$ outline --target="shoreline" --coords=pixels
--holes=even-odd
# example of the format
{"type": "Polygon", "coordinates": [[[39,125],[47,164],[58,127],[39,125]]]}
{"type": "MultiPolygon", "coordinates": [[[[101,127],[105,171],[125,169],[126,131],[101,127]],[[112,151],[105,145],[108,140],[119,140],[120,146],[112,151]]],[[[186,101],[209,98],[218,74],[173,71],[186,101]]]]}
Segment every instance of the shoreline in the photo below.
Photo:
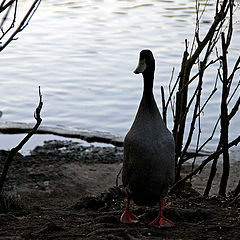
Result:
{"type": "MultiPolygon", "coordinates": [[[[123,156],[123,147],[117,147],[109,144],[89,143],[82,141],[76,141],[63,138],[65,140],[52,140],[44,141],[42,145],[37,146],[22,157],[30,157],[45,158],[49,154],[55,158],[57,157],[62,158],[63,156],[66,160],[64,164],[68,164],[67,158],[79,159],[79,155],[83,158],[82,167],[83,168],[78,170],[82,172],[89,171],[85,165],[94,165],[95,170],[90,173],[91,179],[95,178],[93,172],[97,173],[104,171],[109,171],[108,175],[110,184],[107,184],[108,188],[114,185],[116,180],[116,176],[121,167],[123,156]]],[[[228,183],[227,192],[233,191],[236,187],[240,178],[240,150],[230,151],[230,171],[228,183]]],[[[210,171],[212,161],[206,165],[201,173],[194,176],[191,181],[192,187],[201,194],[203,194],[208,178],[210,171]]],[[[217,166],[217,172],[215,178],[214,178],[210,195],[217,195],[221,178],[222,166],[222,156],[220,156],[217,166]]],[[[183,177],[192,171],[192,158],[183,164],[182,175],[183,177]]],[[[195,167],[197,167],[208,156],[200,156],[196,158],[195,167]]],[[[93,194],[99,193],[105,189],[101,188],[97,192],[93,192],[93,194]]],[[[119,177],[119,184],[121,184],[121,180],[119,177]]],[[[69,167],[74,169],[74,165],[69,167]]],[[[93,185],[98,182],[93,181],[93,185]]]]}
{"type": "MultiPolygon", "coordinates": [[[[118,147],[122,147],[123,145],[124,136],[116,135],[109,132],[103,131],[91,130],[61,126],[45,125],[41,125],[38,129],[36,134],[34,135],[27,144],[31,143],[34,137],[38,136],[42,142],[45,140],[54,140],[54,136],[58,141],[58,139],[65,140],[70,140],[95,144],[110,144],[118,147]]],[[[0,122],[0,139],[3,137],[7,137],[15,135],[19,135],[24,134],[23,136],[32,129],[34,125],[33,123],[11,122],[0,122]]],[[[229,151],[240,151],[240,145],[238,146],[232,146],[229,151]]],[[[211,149],[203,149],[202,152],[203,154],[208,153],[215,151],[215,148],[211,149]]],[[[36,143],[32,143],[32,148],[40,145],[36,139],[36,143]]],[[[9,143],[7,148],[11,148],[16,145],[9,143]]],[[[192,149],[193,153],[194,151],[193,147],[192,149]]],[[[21,139],[18,140],[21,141],[21,139]]],[[[190,150],[191,152],[191,147],[190,150]]]]}

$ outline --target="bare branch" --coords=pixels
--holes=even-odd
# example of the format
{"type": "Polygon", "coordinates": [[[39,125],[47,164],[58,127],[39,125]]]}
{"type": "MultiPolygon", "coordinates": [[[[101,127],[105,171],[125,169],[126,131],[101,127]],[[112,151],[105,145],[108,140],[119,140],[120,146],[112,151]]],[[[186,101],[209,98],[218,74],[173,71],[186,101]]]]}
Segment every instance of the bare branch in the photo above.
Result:
{"type": "Polygon", "coordinates": [[[167,126],[166,116],[167,112],[167,110],[165,102],[164,90],[163,86],[161,86],[161,90],[162,102],[162,108],[163,120],[166,126],[167,126]]]}
{"type": "Polygon", "coordinates": [[[230,103],[237,91],[240,85],[240,79],[239,81],[232,93],[228,100],[228,105],[230,103]]]}
{"type": "Polygon", "coordinates": [[[227,16],[228,9],[229,7],[227,3],[228,3],[228,0],[224,0],[221,6],[221,8],[219,12],[217,13],[216,14],[215,18],[208,32],[204,38],[200,43],[195,51],[189,60],[189,64],[192,65],[193,65],[196,60],[202,51],[205,47],[206,45],[213,36],[214,35],[216,30],[220,23],[220,27],[223,23],[223,19],[224,21],[226,14],[227,16]]]}
{"type": "Polygon", "coordinates": [[[228,48],[230,44],[232,36],[233,30],[233,6],[234,2],[233,0],[229,0],[229,23],[227,36],[226,43],[226,48],[228,48]]]}
{"type": "MultiPolygon", "coordinates": [[[[176,107],[174,123],[173,134],[176,143],[175,162],[177,165],[178,158],[181,154],[183,142],[185,128],[185,124],[187,115],[187,108],[188,88],[188,84],[192,68],[196,61],[199,57],[203,50],[208,43],[208,50],[213,49],[212,42],[214,36],[218,35],[227,13],[229,8],[227,4],[229,0],[224,0],[221,6],[220,10],[216,15],[214,20],[209,30],[202,41],[198,43],[197,47],[193,54],[189,57],[187,41],[185,41],[186,45],[186,48],[184,53],[182,62],[181,67],[179,85],[178,91],[176,95],[176,107]]],[[[211,53],[209,52],[207,56],[211,53]]],[[[216,41],[213,42],[216,43],[216,41]]]]}
{"type": "Polygon", "coordinates": [[[228,117],[230,121],[232,119],[237,112],[239,108],[240,102],[240,97],[239,97],[231,111],[228,117]]]}
{"type": "Polygon", "coordinates": [[[232,195],[237,198],[238,197],[240,197],[239,193],[240,195],[240,179],[237,186],[235,189],[234,191],[233,189],[232,195]]]}
{"type": "MultiPolygon", "coordinates": [[[[200,68],[199,72],[201,72],[199,79],[199,82],[194,94],[193,95],[192,99],[190,101],[189,105],[191,105],[192,100],[194,99],[196,94],[196,100],[194,109],[193,114],[192,120],[188,136],[186,143],[179,160],[178,162],[176,174],[176,178],[179,179],[180,177],[181,165],[182,165],[184,161],[184,157],[187,151],[192,139],[193,133],[195,128],[195,124],[197,117],[197,112],[200,105],[200,100],[202,88],[202,81],[203,73],[202,66],[203,68],[203,64],[202,61],[200,64],[200,68]]],[[[190,106],[189,107],[188,105],[187,110],[188,112],[188,110],[190,106]]]]}
{"type": "MultiPolygon", "coordinates": [[[[196,149],[196,153],[199,147],[201,132],[201,119],[199,116],[198,121],[198,127],[199,127],[197,140],[196,149]]],[[[195,164],[197,156],[196,154],[195,154],[192,164],[192,171],[193,171],[195,164]]],[[[200,108],[200,104],[198,107],[200,108]]]]}
{"type": "Polygon", "coordinates": [[[25,16],[17,28],[4,44],[0,47],[0,52],[14,39],[16,35],[20,32],[27,26],[29,22],[39,5],[41,1],[42,0],[35,0],[25,16]]]}
{"type": "Polygon", "coordinates": [[[15,3],[14,16],[12,22],[6,31],[3,30],[3,25],[5,21],[6,20],[10,10],[13,5],[10,6],[7,12],[2,20],[0,27],[1,31],[2,31],[2,35],[0,39],[1,41],[7,33],[13,28],[14,28],[15,22],[16,20],[17,6],[18,1],[16,0],[15,3]]]}
{"type": "Polygon", "coordinates": [[[168,105],[172,98],[172,96],[176,88],[179,78],[179,76],[177,79],[172,89],[171,90],[171,86],[174,74],[175,68],[173,68],[172,71],[170,80],[168,88],[169,90],[169,96],[168,100],[166,104],[166,107],[168,107],[168,105]]]}
{"type": "MultiPolygon", "coordinates": [[[[171,193],[174,193],[178,188],[180,186],[186,182],[186,180],[187,180],[203,170],[203,169],[206,165],[208,163],[217,157],[218,157],[223,153],[223,149],[221,147],[221,149],[213,153],[207,158],[203,161],[202,162],[196,169],[186,176],[180,180],[176,183],[174,185],[170,190],[171,193]]],[[[237,145],[240,141],[240,136],[238,136],[238,137],[227,145],[228,149],[230,149],[232,146],[237,145]]]]}
{"type": "Polygon", "coordinates": [[[1,5],[0,8],[0,13],[4,11],[4,10],[10,6],[11,8],[11,5],[17,0],[11,0],[4,5],[5,1],[6,0],[4,0],[1,5]]]}
{"type": "MultiPolygon", "coordinates": [[[[180,91],[179,93],[181,94],[183,90],[187,87],[199,76],[200,72],[198,71],[186,84],[180,91]]],[[[204,71],[211,65],[215,63],[220,60],[220,57],[216,58],[218,59],[212,60],[207,64],[206,65],[205,67],[204,65],[203,71],[204,71]]]]}
{"type": "Polygon", "coordinates": [[[238,72],[236,71],[240,69],[239,65],[240,63],[240,56],[239,56],[236,62],[232,72],[228,78],[229,83],[231,83],[235,75],[235,73],[238,72]]]}
{"type": "Polygon", "coordinates": [[[38,106],[35,111],[34,116],[37,122],[33,128],[25,137],[16,147],[12,148],[5,162],[0,181],[0,193],[1,193],[3,189],[3,185],[7,175],[8,170],[14,157],[17,152],[21,150],[24,145],[36,132],[42,121],[41,117],[40,116],[41,110],[43,105],[41,92],[39,86],[39,102],[38,106]]]}
{"type": "Polygon", "coordinates": [[[172,101],[172,97],[176,87],[179,80],[179,76],[177,79],[171,91],[171,84],[173,79],[175,68],[172,69],[171,77],[168,88],[169,90],[169,96],[166,106],[167,109],[168,107],[169,102],[170,104],[170,105],[172,112],[173,119],[175,118],[174,107],[173,108],[174,102],[174,98],[172,101]]]}
{"type": "Polygon", "coordinates": [[[229,122],[227,100],[229,92],[228,83],[229,85],[228,78],[228,70],[227,53],[229,44],[226,42],[224,33],[223,32],[221,36],[222,38],[222,76],[223,80],[222,85],[222,89],[221,110],[221,117],[220,121],[221,125],[221,133],[220,140],[222,145],[223,153],[223,169],[219,190],[219,195],[225,196],[226,195],[226,191],[229,174],[230,165],[229,158],[229,153],[227,145],[229,145],[228,144],[229,122]]]}

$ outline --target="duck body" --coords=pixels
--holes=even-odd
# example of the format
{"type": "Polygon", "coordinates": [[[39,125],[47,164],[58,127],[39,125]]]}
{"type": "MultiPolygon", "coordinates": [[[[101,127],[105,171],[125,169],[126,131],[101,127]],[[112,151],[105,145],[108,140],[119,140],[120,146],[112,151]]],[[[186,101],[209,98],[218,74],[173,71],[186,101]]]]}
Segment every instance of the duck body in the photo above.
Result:
{"type": "Polygon", "coordinates": [[[156,227],[170,227],[174,225],[171,221],[165,218],[162,211],[163,207],[163,199],[166,195],[170,186],[174,183],[175,169],[175,161],[174,157],[175,153],[175,143],[172,135],[165,125],[159,111],[153,95],[153,86],[155,65],[155,61],[151,51],[149,50],[142,50],[140,53],[139,63],[137,68],[133,73],[143,73],[144,85],[142,98],[134,121],[124,140],[124,153],[122,177],[123,185],[125,188],[127,196],[127,201],[126,208],[120,219],[121,222],[126,223],[134,223],[138,222],[138,219],[130,210],[129,204],[131,199],[138,205],[154,206],[158,201],[160,204],[160,211],[158,217],[149,224],[156,227]]]}
{"type": "Polygon", "coordinates": [[[160,198],[164,197],[167,193],[169,188],[174,182],[174,141],[172,135],[166,127],[158,110],[153,94],[147,95],[149,94],[144,93],[136,116],[133,124],[126,136],[124,140],[124,155],[122,179],[127,193],[137,205],[142,205],[153,206],[158,203],[160,198]]]}

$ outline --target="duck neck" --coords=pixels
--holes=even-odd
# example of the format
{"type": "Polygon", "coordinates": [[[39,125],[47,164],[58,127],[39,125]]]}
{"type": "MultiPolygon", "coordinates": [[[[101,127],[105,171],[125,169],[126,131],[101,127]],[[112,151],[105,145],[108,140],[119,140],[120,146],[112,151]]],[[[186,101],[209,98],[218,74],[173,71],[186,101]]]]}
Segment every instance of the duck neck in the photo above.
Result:
{"type": "Polygon", "coordinates": [[[147,96],[145,97],[153,95],[153,84],[154,76],[154,72],[144,72],[143,75],[144,83],[143,96],[147,96]]]}

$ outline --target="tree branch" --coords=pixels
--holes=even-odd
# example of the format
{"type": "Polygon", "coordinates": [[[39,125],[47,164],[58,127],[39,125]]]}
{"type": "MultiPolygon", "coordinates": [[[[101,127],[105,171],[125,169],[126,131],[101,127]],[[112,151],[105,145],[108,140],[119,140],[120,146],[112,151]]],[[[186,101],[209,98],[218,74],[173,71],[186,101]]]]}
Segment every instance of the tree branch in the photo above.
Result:
{"type": "Polygon", "coordinates": [[[5,1],[3,1],[0,7],[0,14],[2,12],[7,8],[13,4],[16,0],[11,0],[4,5],[5,1]]]}
{"type": "Polygon", "coordinates": [[[3,185],[7,175],[8,170],[15,155],[19,150],[21,150],[24,145],[36,132],[42,121],[41,117],[40,116],[41,110],[43,105],[41,92],[40,89],[40,85],[39,87],[39,102],[38,106],[35,111],[34,116],[37,122],[33,128],[25,137],[16,147],[12,148],[5,162],[4,166],[0,180],[0,193],[1,193],[3,189],[3,185]]]}
{"type": "Polygon", "coordinates": [[[163,120],[167,128],[166,114],[167,116],[167,108],[165,103],[165,99],[164,90],[163,86],[161,86],[161,90],[162,102],[162,110],[163,120]]]}
{"type": "Polygon", "coordinates": [[[13,40],[15,36],[25,28],[28,24],[31,18],[37,9],[41,1],[42,0],[35,0],[25,16],[18,27],[17,28],[4,44],[0,47],[0,52],[13,40]]]}
{"type": "Polygon", "coordinates": [[[12,22],[6,31],[3,30],[3,26],[5,21],[6,21],[7,18],[11,8],[13,4],[10,6],[7,12],[2,20],[1,25],[0,23],[0,28],[2,32],[2,35],[0,39],[1,41],[7,33],[13,28],[14,28],[15,21],[16,21],[17,8],[18,4],[17,6],[18,1],[16,0],[15,2],[15,6],[13,19],[12,22]]]}
{"type": "MultiPolygon", "coordinates": [[[[223,149],[222,148],[217,151],[213,153],[208,157],[204,160],[202,162],[196,169],[186,176],[173,185],[171,189],[170,188],[170,193],[174,193],[179,187],[180,186],[186,182],[186,180],[187,180],[198,173],[202,171],[206,164],[208,163],[217,157],[218,157],[223,153],[223,149]]],[[[228,149],[229,149],[236,144],[237,146],[240,141],[240,136],[239,136],[227,145],[228,149]]]]}

